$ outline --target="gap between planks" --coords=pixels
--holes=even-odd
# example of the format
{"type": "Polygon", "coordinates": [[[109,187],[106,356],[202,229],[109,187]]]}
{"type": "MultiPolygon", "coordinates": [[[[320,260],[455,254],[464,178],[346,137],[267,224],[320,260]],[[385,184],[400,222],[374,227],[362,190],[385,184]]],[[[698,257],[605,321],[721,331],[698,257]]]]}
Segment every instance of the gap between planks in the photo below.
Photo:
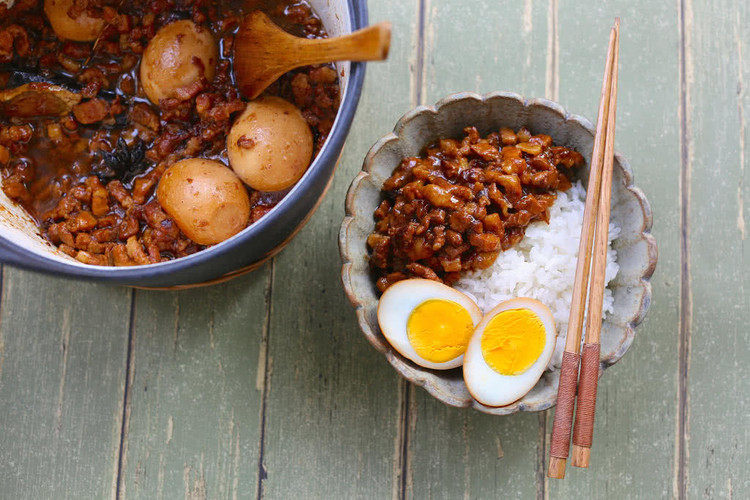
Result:
{"type": "Polygon", "coordinates": [[[130,402],[130,393],[134,375],[133,362],[134,340],[136,305],[136,290],[131,288],[131,299],[128,332],[128,339],[125,368],[125,376],[121,419],[120,438],[117,456],[114,490],[114,498],[117,500],[124,498],[125,490],[124,485],[123,470],[124,470],[128,444],[127,439],[129,424],[130,410],[129,406],[130,402]]]}
{"type": "MultiPolygon", "coordinates": [[[[744,190],[745,158],[745,142],[746,122],[743,104],[744,92],[745,92],[742,68],[744,63],[743,57],[742,46],[741,26],[739,16],[739,10],[735,14],[735,34],[737,50],[737,67],[740,69],[738,73],[737,92],[737,99],[738,117],[740,126],[739,135],[739,154],[740,176],[738,184],[737,195],[738,208],[737,227],[740,233],[741,239],[741,244],[744,248],[744,241],[746,237],[746,225],[744,217],[744,201],[743,194],[744,190]]],[[[740,255],[744,255],[743,251],[740,255]]]]}
{"type": "MultiPolygon", "coordinates": [[[[259,363],[258,370],[260,371],[262,366],[263,374],[261,392],[260,427],[258,449],[258,467],[256,499],[261,500],[264,494],[264,482],[267,477],[267,471],[264,464],[265,450],[266,419],[268,395],[270,379],[270,364],[268,351],[272,309],[272,298],[275,273],[275,267],[276,259],[275,257],[270,260],[268,268],[268,280],[265,292],[265,319],[262,334],[261,344],[259,352],[259,363]]],[[[256,386],[259,385],[260,373],[256,378],[256,386]]]]}
{"type": "Polygon", "coordinates": [[[558,18],[558,4],[557,0],[549,0],[547,27],[548,29],[548,39],[546,64],[546,76],[545,93],[547,98],[555,102],[559,101],[559,41],[558,18]]]}
{"type": "Polygon", "coordinates": [[[2,370],[4,362],[5,354],[2,325],[2,319],[4,310],[5,300],[5,281],[4,283],[5,276],[4,269],[4,265],[0,264],[0,378],[2,375],[2,370]]]}
{"type": "Polygon", "coordinates": [[[395,446],[394,469],[394,483],[393,500],[406,500],[411,486],[411,471],[410,436],[414,421],[411,416],[416,413],[416,408],[412,408],[413,391],[410,382],[405,379],[401,379],[399,385],[398,425],[398,429],[395,446]]]}
{"type": "Polygon", "coordinates": [[[680,308],[678,355],[678,401],[675,446],[675,459],[674,496],[680,500],[687,499],[689,453],[688,449],[689,419],[689,378],[693,305],[691,276],[690,229],[691,175],[692,142],[691,119],[689,111],[690,93],[693,77],[693,66],[690,52],[691,48],[690,30],[693,18],[691,0],[678,0],[680,41],[679,74],[680,87],[679,92],[680,148],[681,161],[679,185],[680,207],[680,308]]]}
{"type": "Polygon", "coordinates": [[[538,413],[538,435],[537,448],[536,471],[536,496],[537,500],[544,500],[548,497],[547,458],[547,418],[550,410],[546,410],[538,413]]]}

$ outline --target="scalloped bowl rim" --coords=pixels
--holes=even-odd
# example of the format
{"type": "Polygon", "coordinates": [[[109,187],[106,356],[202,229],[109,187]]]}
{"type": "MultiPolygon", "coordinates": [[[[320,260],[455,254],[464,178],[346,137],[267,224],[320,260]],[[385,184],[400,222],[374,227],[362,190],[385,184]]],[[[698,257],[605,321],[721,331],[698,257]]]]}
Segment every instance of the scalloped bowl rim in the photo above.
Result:
{"type": "MultiPolygon", "coordinates": [[[[421,105],[405,113],[397,122],[392,132],[377,140],[367,153],[361,170],[353,180],[346,195],[345,210],[346,214],[342,223],[339,238],[339,245],[342,261],[341,278],[347,297],[355,310],[360,329],[371,344],[384,355],[394,369],[408,380],[425,388],[432,396],[449,405],[461,407],[472,407],[483,412],[493,414],[510,414],[520,411],[539,411],[547,409],[554,405],[556,396],[538,401],[525,401],[526,396],[509,405],[501,407],[488,407],[471,398],[462,398],[438,386],[438,380],[445,378],[435,371],[422,368],[405,359],[384,340],[377,324],[371,325],[366,316],[368,305],[354,291],[350,274],[354,259],[363,255],[349,248],[349,233],[356,216],[356,202],[360,189],[365,188],[365,182],[371,175],[372,164],[378,152],[388,144],[402,140],[400,134],[414,118],[427,113],[439,117],[442,108],[461,100],[472,100],[484,103],[492,99],[508,99],[516,101],[525,108],[541,107],[551,111],[563,118],[565,124],[576,123],[593,137],[595,130],[590,121],[581,116],[567,112],[560,104],[543,98],[527,99],[514,92],[498,91],[482,95],[472,92],[461,92],[448,95],[433,105],[421,105]]],[[[639,236],[646,244],[648,260],[638,283],[643,291],[639,305],[624,325],[623,339],[616,351],[600,361],[601,372],[621,359],[632,343],[635,333],[635,327],[644,319],[650,305],[651,297],[650,279],[655,269],[658,256],[655,239],[650,233],[652,225],[652,215],[650,206],[643,192],[634,185],[632,171],[628,162],[623,156],[615,151],[615,167],[623,178],[625,188],[638,202],[642,211],[643,220],[639,236]]],[[[547,371],[545,375],[550,374],[556,392],[558,370],[547,371]]]]}

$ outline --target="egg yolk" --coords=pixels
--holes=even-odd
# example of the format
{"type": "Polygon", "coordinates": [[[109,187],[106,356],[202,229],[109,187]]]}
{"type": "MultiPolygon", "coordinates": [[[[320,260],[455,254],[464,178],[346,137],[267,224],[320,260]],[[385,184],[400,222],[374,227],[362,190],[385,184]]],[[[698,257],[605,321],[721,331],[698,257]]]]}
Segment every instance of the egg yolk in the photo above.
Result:
{"type": "Polygon", "coordinates": [[[527,370],[539,357],[544,349],[546,336],[544,325],[538,316],[529,309],[511,309],[500,313],[489,321],[485,328],[481,338],[481,350],[485,360],[492,369],[503,375],[517,375],[527,370]]]}
{"type": "Polygon", "coordinates": [[[439,299],[431,299],[422,303],[413,310],[407,321],[407,336],[412,346],[420,357],[428,361],[438,363],[449,361],[459,356],[465,352],[474,328],[472,319],[468,311],[460,305],[451,301],[439,299]]]}

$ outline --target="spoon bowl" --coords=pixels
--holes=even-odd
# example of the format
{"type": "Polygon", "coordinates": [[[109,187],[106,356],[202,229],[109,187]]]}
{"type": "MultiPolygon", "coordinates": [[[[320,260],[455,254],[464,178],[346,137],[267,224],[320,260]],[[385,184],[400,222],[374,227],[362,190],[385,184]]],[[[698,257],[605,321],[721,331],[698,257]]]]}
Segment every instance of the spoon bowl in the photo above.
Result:
{"type": "Polygon", "coordinates": [[[244,18],[235,37],[234,48],[234,65],[237,84],[241,93],[248,99],[254,99],[283,74],[297,67],[343,60],[358,61],[383,60],[387,58],[390,45],[391,24],[385,21],[343,36],[319,39],[307,39],[294,36],[286,32],[275,24],[261,11],[255,11],[244,18]]]}

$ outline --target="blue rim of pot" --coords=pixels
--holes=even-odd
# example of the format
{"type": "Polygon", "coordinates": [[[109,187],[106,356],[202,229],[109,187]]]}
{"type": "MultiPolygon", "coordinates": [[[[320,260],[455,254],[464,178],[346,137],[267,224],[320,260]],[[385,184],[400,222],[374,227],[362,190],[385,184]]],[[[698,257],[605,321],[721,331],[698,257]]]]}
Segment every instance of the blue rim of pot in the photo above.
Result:
{"type": "MultiPolygon", "coordinates": [[[[352,62],[346,91],[333,128],[323,147],[306,174],[282,200],[278,205],[261,219],[230,239],[191,255],[161,263],[129,267],[118,267],[69,264],[28,251],[11,241],[0,233],[0,262],[19,268],[53,275],[107,283],[146,286],[166,286],[195,283],[203,280],[191,278],[190,269],[204,268],[202,274],[213,274],[206,270],[210,261],[220,261],[262,234],[271,231],[280,224],[288,228],[288,223],[282,222],[291,218],[295,210],[294,201],[295,193],[303,193],[307,186],[318,184],[326,185],[332,173],[349,131],[361,93],[365,74],[365,64],[352,62]],[[180,276],[175,279],[168,279],[169,276],[180,276]]],[[[347,0],[352,31],[365,27],[368,22],[366,0],[347,0]]],[[[304,217],[296,217],[295,228],[304,222],[304,217]]],[[[221,276],[205,276],[206,280],[221,276]]]]}

